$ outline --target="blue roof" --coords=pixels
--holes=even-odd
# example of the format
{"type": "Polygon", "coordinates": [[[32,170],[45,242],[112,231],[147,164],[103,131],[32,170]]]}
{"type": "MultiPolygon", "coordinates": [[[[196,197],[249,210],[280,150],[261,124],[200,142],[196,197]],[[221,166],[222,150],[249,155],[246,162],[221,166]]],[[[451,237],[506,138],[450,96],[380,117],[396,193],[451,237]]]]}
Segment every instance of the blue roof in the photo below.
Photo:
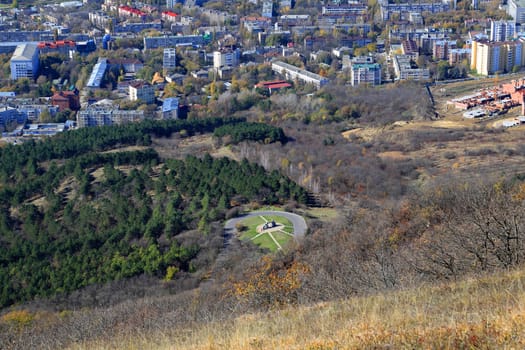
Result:
{"type": "Polygon", "coordinates": [[[107,59],[105,58],[99,58],[98,62],[94,67],[90,77],[86,86],[96,88],[100,87],[102,79],[106,70],[107,66],[107,59]]]}

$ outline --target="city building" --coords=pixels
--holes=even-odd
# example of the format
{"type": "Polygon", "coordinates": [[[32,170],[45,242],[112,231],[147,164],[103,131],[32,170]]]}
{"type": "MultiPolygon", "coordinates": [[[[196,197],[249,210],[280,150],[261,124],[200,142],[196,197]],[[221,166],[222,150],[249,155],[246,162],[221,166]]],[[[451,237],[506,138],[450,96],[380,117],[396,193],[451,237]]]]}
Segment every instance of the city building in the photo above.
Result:
{"type": "Polygon", "coordinates": [[[417,44],[414,40],[403,40],[401,44],[402,52],[403,55],[406,55],[411,57],[411,59],[416,60],[419,56],[419,48],[417,44]]]}
{"type": "Polygon", "coordinates": [[[381,84],[381,73],[382,75],[381,65],[377,63],[351,63],[350,67],[351,79],[351,86],[367,85],[371,85],[373,86],[381,84]]]}
{"type": "Polygon", "coordinates": [[[507,13],[511,16],[516,24],[521,24],[525,23],[525,0],[509,0],[508,3],[507,9],[507,13]]]}
{"type": "Polygon", "coordinates": [[[448,2],[439,2],[423,3],[419,2],[409,3],[389,3],[385,1],[380,4],[381,16],[382,20],[386,21],[390,20],[393,16],[397,16],[398,20],[409,20],[410,14],[415,12],[420,13],[426,12],[435,13],[445,12],[450,10],[450,6],[448,2]]]}
{"type": "Polygon", "coordinates": [[[511,21],[496,21],[490,20],[490,35],[489,40],[498,42],[507,41],[513,39],[516,31],[516,26],[515,22],[511,21]]]}
{"type": "Polygon", "coordinates": [[[146,104],[150,104],[155,102],[155,95],[153,86],[147,82],[141,81],[136,81],[129,84],[129,100],[134,101],[139,100],[146,104]]]}
{"type": "Polygon", "coordinates": [[[96,11],[98,12],[90,12],[89,15],[89,21],[97,28],[104,30],[111,27],[116,22],[112,17],[101,11],[96,11]]]}
{"type": "Polygon", "coordinates": [[[278,74],[283,75],[288,79],[293,80],[297,79],[302,81],[308,84],[312,84],[319,88],[327,84],[329,81],[328,79],[319,75],[305,70],[289,64],[279,61],[273,61],[272,64],[272,71],[278,74]]]}
{"type": "Polygon", "coordinates": [[[222,26],[225,24],[234,24],[238,23],[238,16],[234,14],[228,13],[230,12],[220,11],[213,9],[203,8],[201,11],[201,16],[205,17],[210,25],[215,25],[222,26]]]}
{"type": "Polygon", "coordinates": [[[179,99],[177,98],[166,98],[163,103],[162,108],[162,118],[165,119],[176,119],[178,118],[179,110],[179,99]]]}
{"type": "Polygon", "coordinates": [[[144,111],[140,110],[121,110],[116,106],[104,103],[96,103],[77,113],[77,127],[86,127],[110,125],[119,125],[132,122],[136,122],[144,120],[144,111]]]}
{"type": "Polygon", "coordinates": [[[86,85],[86,87],[91,88],[97,88],[101,87],[102,79],[108,66],[107,59],[105,58],[99,58],[97,63],[93,68],[92,72],[88,81],[86,85]]]}
{"type": "Polygon", "coordinates": [[[111,58],[106,61],[109,68],[116,68],[120,70],[121,69],[126,73],[136,73],[143,68],[144,68],[144,64],[138,59],[134,58],[111,58]]]}
{"type": "Polygon", "coordinates": [[[144,18],[146,17],[146,13],[142,11],[132,7],[125,5],[123,5],[119,7],[118,12],[119,16],[127,16],[131,17],[144,18]]]}
{"type": "Polygon", "coordinates": [[[257,83],[254,88],[259,89],[266,90],[271,94],[275,91],[279,91],[279,90],[292,87],[292,84],[291,84],[285,80],[274,80],[276,81],[261,82],[257,83]]]}
{"type": "Polygon", "coordinates": [[[288,14],[286,15],[281,15],[279,18],[278,22],[280,26],[301,26],[310,24],[310,15],[306,14],[288,14]]]}
{"type": "Polygon", "coordinates": [[[396,80],[426,80],[430,79],[430,73],[429,69],[425,69],[421,68],[413,67],[410,56],[402,55],[395,55],[394,60],[394,69],[396,77],[396,80]]]}
{"type": "Polygon", "coordinates": [[[186,36],[171,36],[149,37],[144,37],[144,49],[152,49],[172,47],[181,46],[188,46],[186,45],[196,46],[205,44],[205,40],[204,36],[198,35],[188,35],[186,36]]]}
{"type": "Polygon", "coordinates": [[[26,77],[32,79],[37,75],[39,67],[39,51],[37,45],[32,43],[18,45],[13,54],[10,61],[11,75],[11,79],[15,80],[26,77]]]}
{"type": "Polygon", "coordinates": [[[166,0],[166,6],[169,10],[170,9],[174,8],[177,2],[177,0],[166,0]]]}
{"type": "Polygon", "coordinates": [[[216,70],[222,67],[228,66],[229,67],[234,67],[238,65],[240,61],[240,49],[221,49],[223,50],[213,51],[213,66],[216,70]]]}
{"type": "Polygon", "coordinates": [[[514,68],[523,66],[523,41],[519,40],[500,42],[479,41],[473,40],[471,46],[471,69],[475,69],[478,74],[485,75],[490,75],[499,72],[511,72],[514,68]]]}
{"type": "Polygon", "coordinates": [[[265,0],[263,1],[262,10],[262,14],[261,12],[262,17],[271,18],[273,17],[273,1],[271,0],[265,0]]]}
{"type": "Polygon", "coordinates": [[[163,69],[168,70],[176,68],[176,49],[174,48],[165,48],[163,54],[163,69]]]}
{"type": "Polygon", "coordinates": [[[178,14],[171,11],[163,11],[161,15],[161,18],[166,21],[171,22],[175,22],[177,21],[179,16],[178,14]]]}
{"type": "Polygon", "coordinates": [[[470,62],[471,53],[471,49],[452,49],[450,50],[449,51],[449,56],[448,60],[450,65],[454,65],[458,63],[460,63],[464,60],[468,60],[470,62]]]}
{"type": "Polygon", "coordinates": [[[252,17],[245,17],[241,18],[241,23],[242,27],[250,33],[256,33],[263,32],[269,28],[270,28],[272,23],[270,18],[262,17],[256,17],[250,16],[252,17]]]}
{"type": "Polygon", "coordinates": [[[457,47],[457,42],[454,40],[438,40],[440,41],[435,41],[434,40],[432,54],[433,52],[433,59],[438,60],[448,60],[449,58],[449,54],[450,50],[458,48],[457,47]]]}
{"type": "Polygon", "coordinates": [[[56,52],[60,54],[69,56],[72,51],[76,51],[76,43],[71,40],[58,40],[60,41],[46,42],[39,42],[37,45],[40,54],[45,54],[53,52],[56,52]]]}
{"type": "Polygon", "coordinates": [[[70,110],[75,111],[80,109],[80,105],[79,94],[78,90],[73,91],[65,91],[55,92],[51,98],[51,103],[53,106],[57,106],[59,111],[62,112],[66,110],[70,110]]]}
{"type": "Polygon", "coordinates": [[[4,128],[12,124],[23,124],[27,121],[27,116],[23,113],[22,113],[15,108],[4,106],[0,108],[0,126],[4,128]]]}

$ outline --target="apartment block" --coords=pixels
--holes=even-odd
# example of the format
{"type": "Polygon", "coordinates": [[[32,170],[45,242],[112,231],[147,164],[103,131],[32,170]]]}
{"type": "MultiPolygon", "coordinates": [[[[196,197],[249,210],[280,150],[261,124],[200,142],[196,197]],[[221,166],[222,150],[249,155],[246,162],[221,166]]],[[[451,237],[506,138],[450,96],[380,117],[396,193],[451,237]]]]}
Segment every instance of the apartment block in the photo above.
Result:
{"type": "Polygon", "coordinates": [[[216,70],[222,67],[234,67],[238,65],[240,61],[240,49],[224,49],[219,51],[214,51],[213,56],[213,66],[216,70]]]}
{"type": "Polygon", "coordinates": [[[298,79],[308,84],[312,84],[319,88],[327,84],[329,81],[328,79],[319,75],[305,70],[289,64],[279,61],[273,61],[272,64],[272,71],[278,74],[284,75],[287,79],[292,80],[298,79]]]}
{"type": "Polygon", "coordinates": [[[448,60],[449,58],[449,54],[450,50],[458,48],[457,47],[457,42],[454,40],[441,40],[439,41],[435,41],[433,44],[432,55],[433,53],[433,59],[438,60],[448,60]]]}
{"type": "Polygon", "coordinates": [[[490,38],[489,36],[490,41],[494,41],[499,42],[507,41],[513,39],[516,31],[516,23],[512,21],[495,21],[491,20],[490,23],[490,38]]]}
{"type": "Polygon", "coordinates": [[[147,104],[155,103],[155,95],[153,86],[147,82],[141,81],[136,81],[129,84],[129,100],[134,101],[139,100],[147,104]]]}
{"type": "Polygon", "coordinates": [[[450,10],[450,6],[448,2],[424,3],[419,2],[411,3],[389,3],[385,1],[380,6],[382,20],[385,21],[390,20],[393,16],[397,16],[401,20],[409,20],[411,13],[421,13],[425,12],[436,13],[445,12],[450,10]]]}
{"type": "Polygon", "coordinates": [[[11,80],[17,80],[26,77],[32,79],[35,77],[38,72],[39,66],[39,51],[37,45],[33,43],[25,43],[17,46],[10,61],[11,75],[11,80]]]}
{"type": "Polygon", "coordinates": [[[519,40],[500,42],[478,41],[472,41],[471,54],[471,68],[476,70],[478,74],[485,75],[490,75],[499,72],[510,72],[515,66],[519,67],[523,66],[524,59],[523,56],[523,41],[519,40]]]}
{"type": "Polygon", "coordinates": [[[176,49],[174,48],[165,48],[163,54],[163,69],[169,70],[172,69],[176,68],[176,49]]]}
{"type": "Polygon", "coordinates": [[[514,22],[518,24],[522,24],[525,23],[525,0],[509,0],[508,3],[507,9],[507,13],[513,18],[514,22]]]}
{"type": "Polygon", "coordinates": [[[140,110],[121,110],[117,107],[103,106],[95,104],[77,113],[77,127],[88,127],[110,125],[118,125],[133,122],[138,122],[144,120],[144,111],[140,110]]]}
{"type": "Polygon", "coordinates": [[[350,65],[351,79],[351,86],[367,85],[371,85],[373,86],[381,84],[381,76],[382,72],[381,69],[381,65],[377,63],[353,63],[350,65]]]}
{"type": "Polygon", "coordinates": [[[470,61],[471,53],[471,49],[451,49],[450,51],[449,49],[449,54],[448,61],[449,59],[449,64],[452,65],[459,63],[466,59],[466,60],[470,61]]]}
{"type": "Polygon", "coordinates": [[[394,68],[397,81],[398,80],[426,80],[430,79],[430,73],[429,69],[417,68],[412,65],[410,56],[402,55],[396,55],[394,58],[394,68]]]}
{"type": "Polygon", "coordinates": [[[151,49],[164,48],[175,47],[181,45],[201,45],[205,43],[205,38],[200,35],[188,35],[186,36],[170,36],[148,37],[144,37],[144,49],[151,49]]]}

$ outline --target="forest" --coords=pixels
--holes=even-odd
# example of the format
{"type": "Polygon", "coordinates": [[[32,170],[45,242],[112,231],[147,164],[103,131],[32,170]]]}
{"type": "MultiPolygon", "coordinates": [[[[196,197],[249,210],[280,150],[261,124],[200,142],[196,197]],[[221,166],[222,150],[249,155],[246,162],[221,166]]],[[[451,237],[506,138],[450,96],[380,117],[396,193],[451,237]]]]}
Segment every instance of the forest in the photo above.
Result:
{"type": "Polygon", "coordinates": [[[207,235],[211,223],[223,219],[233,203],[257,202],[263,204],[285,203],[289,200],[305,203],[306,191],[277,171],[267,172],[260,166],[245,160],[241,162],[204,155],[200,158],[192,156],[182,160],[161,159],[151,147],[133,151],[103,151],[130,145],[148,146],[152,136],[168,136],[172,133],[184,131],[184,135],[213,132],[218,127],[229,125],[229,130],[240,141],[245,137],[253,140],[268,141],[274,134],[284,136],[282,129],[265,126],[247,123],[242,119],[210,119],[194,121],[147,122],[117,127],[80,129],[53,138],[2,148],[0,170],[4,185],[0,190],[0,307],[39,297],[70,292],[85,286],[144,274],[167,280],[175,279],[178,273],[191,273],[206,266],[198,256],[207,253],[199,244],[176,238],[184,231],[195,230],[201,235],[207,235]],[[246,133],[242,130],[251,130],[258,135],[246,133]]]}

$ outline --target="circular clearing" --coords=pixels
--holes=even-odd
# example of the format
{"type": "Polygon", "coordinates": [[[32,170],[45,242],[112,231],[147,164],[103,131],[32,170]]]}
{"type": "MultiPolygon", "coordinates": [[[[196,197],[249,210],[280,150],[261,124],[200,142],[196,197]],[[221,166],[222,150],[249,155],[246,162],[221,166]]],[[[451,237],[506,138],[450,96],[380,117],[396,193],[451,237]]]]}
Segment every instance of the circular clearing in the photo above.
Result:
{"type": "Polygon", "coordinates": [[[237,218],[229,220],[225,226],[225,231],[235,231],[241,240],[249,240],[261,247],[269,250],[273,252],[283,249],[291,239],[299,239],[304,236],[306,229],[306,223],[302,217],[292,213],[276,211],[262,211],[260,212],[253,212],[237,218]]]}

